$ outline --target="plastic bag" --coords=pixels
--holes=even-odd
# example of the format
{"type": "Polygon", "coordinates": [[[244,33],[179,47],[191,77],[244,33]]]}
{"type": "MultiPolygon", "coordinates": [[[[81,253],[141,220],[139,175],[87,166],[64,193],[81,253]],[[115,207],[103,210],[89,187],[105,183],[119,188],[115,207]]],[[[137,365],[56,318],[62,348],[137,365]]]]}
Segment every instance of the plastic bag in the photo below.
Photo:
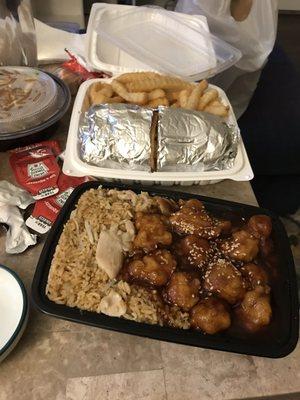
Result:
{"type": "Polygon", "coordinates": [[[235,20],[231,15],[231,0],[179,0],[177,4],[176,11],[192,14],[206,15],[209,27],[212,33],[231,44],[242,52],[243,56],[235,66],[246,71],[255,71],[261,68],[264,64],[273,48],[276,36],[277,28],[277,20],[278,0],[253,0],[253,4],[250,12],[248,16],[245,20],[240,22],[235,20]]]}
{"type": "Polygon", "coordinates": [[[15,66],[20,65],[29,66],[33,66],[37,65],[37,55],[36,36],[30,0],[20,0],[16,1],[6,0],[7,1],[0,0],[0,66],[15,66]]]}

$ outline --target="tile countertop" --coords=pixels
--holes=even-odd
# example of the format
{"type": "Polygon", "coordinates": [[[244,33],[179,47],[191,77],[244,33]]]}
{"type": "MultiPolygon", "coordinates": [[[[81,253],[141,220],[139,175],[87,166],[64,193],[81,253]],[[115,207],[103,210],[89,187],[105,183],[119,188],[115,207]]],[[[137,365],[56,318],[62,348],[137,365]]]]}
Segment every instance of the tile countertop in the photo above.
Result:
{"type": "MultiPolygon", "coordinates": [[[[26,331],[15,349],[0,366],[0,400],[129,400],[193,400],[197,398],[203,400],[213,399],[219,400],[242,399],[260,396],[272,396],[287,393],[294,393],[293,399],[300,398],[295,393],[300,391],[300,345],[286,358],[274,360],[233,354],[167,343],[104,330],[73,323],[46,316],[31,307],[29,322],[26,331]]],[[[23,280],[29,293],[37,261],[42,248],[42,242],[21,255],[7,255],[4,250],[5,236],[4,231],[0,229],[0,262],[15,270],[23,280]]],[[[183,188],[184,190],[206,195],[256,205],[256,200],[249,183],[226,181],[215,185],[183,188]]],[[[0,178],[15,183],[9,166],[7,153],[0,153],[0,178]]],[[[66,117],[59,127],[60,134],[53,135],[64,145],[68,122],[66,117]]]]}

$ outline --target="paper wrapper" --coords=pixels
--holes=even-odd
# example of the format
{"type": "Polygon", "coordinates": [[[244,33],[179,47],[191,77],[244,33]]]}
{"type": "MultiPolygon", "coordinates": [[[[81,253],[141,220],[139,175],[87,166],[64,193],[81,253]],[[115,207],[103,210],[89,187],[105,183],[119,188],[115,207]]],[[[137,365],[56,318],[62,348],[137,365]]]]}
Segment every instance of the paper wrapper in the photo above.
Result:
{"type": "Polygon", "coordinates": [[[28,192],[13,185],[6,181],[0,181],[0,223],[8,225],[5,248],[7,253],[14,254],[20,253],[30,246],[36,244],[37,240],[36,235],[30,233],[25,225],[23,218],[18,208],[25,209],[30,204],[34,202],[34,200],[28,192]]]}
{"type": "Polygon", "coordinates": [[[32,204],[35,201],[31,195],[26,191],[22,189],[15,186],[7,181],[2,180],[4,181],[0,181],[0,207],[3,205],[13,205],[17,206],[22,209],[26,209],[28,205],[32,204]]]}

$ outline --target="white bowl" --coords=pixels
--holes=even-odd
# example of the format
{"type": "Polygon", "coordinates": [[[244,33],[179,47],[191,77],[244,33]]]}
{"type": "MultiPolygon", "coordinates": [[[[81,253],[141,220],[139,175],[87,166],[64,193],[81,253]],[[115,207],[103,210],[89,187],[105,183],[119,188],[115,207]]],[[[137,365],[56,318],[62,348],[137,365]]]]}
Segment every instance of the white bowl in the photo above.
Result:
{"type": "Polygon", "coordinates": [[[0,265],[0,324],[0,363],[9,354],[18,342],[24,331],[28,318],[28,303],[27,294],[24,285],[21,280],[15,272],[2,265],[0,265]]]}

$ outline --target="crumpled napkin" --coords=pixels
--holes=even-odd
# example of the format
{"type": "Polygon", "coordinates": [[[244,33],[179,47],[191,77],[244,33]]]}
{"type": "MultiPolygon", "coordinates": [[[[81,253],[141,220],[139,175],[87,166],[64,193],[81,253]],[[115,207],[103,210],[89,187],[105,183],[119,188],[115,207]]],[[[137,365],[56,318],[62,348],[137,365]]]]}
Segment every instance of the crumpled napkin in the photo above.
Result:
{"type": "Polygon", "coordinates": [[[30,204],[34,202],[34,200],[30,194],[24,190],[13,185],[6,181],[0,181],[0,223],[4,223],[9,226],[6,238],[6,253],[15,254],[25,251],[28,246],[36,244],[37,240],[37,236],[30,233],[25,224],[21,214],[18,208],[25,209],[30,204]]]}

